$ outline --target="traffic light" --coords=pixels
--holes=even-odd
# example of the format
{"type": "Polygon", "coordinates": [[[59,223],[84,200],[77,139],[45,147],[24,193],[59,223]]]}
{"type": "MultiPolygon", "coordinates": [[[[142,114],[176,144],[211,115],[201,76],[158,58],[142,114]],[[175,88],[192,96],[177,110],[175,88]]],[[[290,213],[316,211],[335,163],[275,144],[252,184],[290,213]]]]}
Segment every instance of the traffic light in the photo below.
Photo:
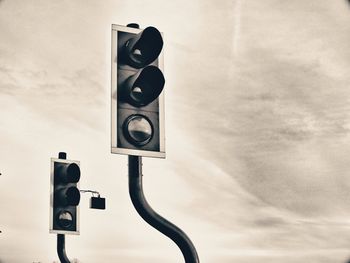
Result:
{"type": "Polygon", "coordinates": [[[163,42],[162,34],[154,27],[148,27],[143,30],[135,28],[116,25],[112,25],[112,101],[111,105],[112,109],[112,134],[111,149],[112,153],[118,153],[132,155],[165,158],[164,114],[164,94],[163,90],[165,81],[162,71],[163,67],[163,56],[162,54],[163,42]]]}
{"type": "Polygon", "coordinates": [[[70,160],[51,158],[51,182],[50,215],[50,233],[67,234],[79,234],[79,212],[80,192],[78,188],[78,183],[80,179],[80,166],[79,162],[70,160]]]}

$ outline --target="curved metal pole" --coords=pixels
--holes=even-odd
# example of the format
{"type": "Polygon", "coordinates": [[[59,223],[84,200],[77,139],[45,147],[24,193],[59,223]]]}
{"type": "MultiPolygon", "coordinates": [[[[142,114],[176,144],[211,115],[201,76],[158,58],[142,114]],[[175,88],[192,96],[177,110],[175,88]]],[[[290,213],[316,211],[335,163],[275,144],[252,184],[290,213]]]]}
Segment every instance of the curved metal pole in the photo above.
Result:
{"type": "Polygon", "coordinates": [[[155,212],[150,206],[147,202],[143,193],[142,180],[142,161],[141,157],[137,156],[129,156],[129,193],[133,204],[135,208],[141,217],[149,224],[168,237],[173,240],[180,249],[184,257],[186,263],[199,263],[199,259],[195,248],[193,244],[187,235],[179,228],[155,212]]]}
{"type": "Polygon", "coordinates": [[[57,250],[58,256],[60,260],[61,263],[70,263],[70,262],[66,254],[65,247],[65,235],[63,234],[57,234],[57,250]]]}

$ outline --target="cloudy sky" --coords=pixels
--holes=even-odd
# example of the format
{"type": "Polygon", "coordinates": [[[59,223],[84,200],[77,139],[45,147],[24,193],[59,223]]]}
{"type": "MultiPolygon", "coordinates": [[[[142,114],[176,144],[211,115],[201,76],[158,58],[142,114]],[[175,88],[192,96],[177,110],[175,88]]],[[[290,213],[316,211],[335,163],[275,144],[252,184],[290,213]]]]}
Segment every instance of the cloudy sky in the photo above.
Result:
{"type": "Polygon", "coordinates": [[[81,161],[81,188],[98,190],[107,200],[107,211],[88,210],[89,195],[84,195],[81,202],[81,235],[66,237],[67,255],[86,263],[107,262],[165,262],[174,263],[183,262],[181,253],[173,242],[146,224],[133,209],[127,190],[127,156],[110,154],[110,110],[111,24],[139,23],[143,27],[154,25],[164,32],[165,44],[166,160],[144,158],[144,187],[146,197],[155,210],[183,229],[190,237],[197,248],[202,263],[273,263],[282,261],[286,263],[345,263],[350,257],[350,183],[349,175],[350,137],[350,9],[346,0],[296,0],[292,1],[270,0],[178,0],[174,1],[108,0],[49,1],[45,0],[0,0],[0,173],[0,263],[51,262],[59,260],[56,253],[56,236],[49,233],[49,201],[50,157],[56,157],[59,151],[67,151],[68,158],[81,161]]]}

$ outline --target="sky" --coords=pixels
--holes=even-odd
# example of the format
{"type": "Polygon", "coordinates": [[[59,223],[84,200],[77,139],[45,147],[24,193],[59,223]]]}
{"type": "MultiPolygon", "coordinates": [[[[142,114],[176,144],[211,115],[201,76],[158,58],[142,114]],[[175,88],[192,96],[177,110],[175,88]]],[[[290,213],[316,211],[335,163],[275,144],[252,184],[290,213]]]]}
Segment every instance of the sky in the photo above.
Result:
{"type": "Polygon", "coordinates": [[[164,33],[164,47],[166,159],[143,158],[144,189],[147,200],[157,212],[184,230],[195,244],[201,263],[283,262],[288,263],[346,263],[350,258],[350,182],[348,175],[350,148],[350,80],[348,73],[350,66],[350,7],[346,0],[296,0],[292,1],[270,0],[190,0],[158,1],[84,0],[68,1],[26,0],[0,0],[0,174],[0,263],[40,262],[45,263],[59,262],[56,252],[56,236],[49,233],[50,159],[65,150],[68,159],[79,160],[81,164],[80,188],[98,190],[106,200],[107,209],[103,211],[89,209],[89,194],[83,194],[80,206],[80,236],[66,236],[67,257],[86,263],[105,262],[172,262],[184,262],[180,251],[173,242],[145,223],[134,210],[128,195],[127,156],[110,154],[111,24],[139,23],[142,28],[152,25],[164,33]]]}

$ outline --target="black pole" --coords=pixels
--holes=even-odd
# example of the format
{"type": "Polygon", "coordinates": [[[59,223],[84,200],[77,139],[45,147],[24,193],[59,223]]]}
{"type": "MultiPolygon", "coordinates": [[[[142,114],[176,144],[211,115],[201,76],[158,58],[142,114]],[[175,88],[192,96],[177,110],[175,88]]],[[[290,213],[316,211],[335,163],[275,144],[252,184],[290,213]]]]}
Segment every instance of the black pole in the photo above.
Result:
{"type": "Polygon", "coordinates": [[[129,193],[133,204],[135,208],[139,214],[146,222],[159,231],[168,237],[173,240],[180,249],[184,257],[186,263],[199,263],[199,259],[195,248],[193,244],[187,235],[179,228],[155,212],[150,206],[146,200],[143,192],[142,179],[142,161],[141,157],[137,156],[129,156],[128,160],[129,164],[129,193]]]}
{"type": "Polygon", "coordinates": [[[57,234],[57,250],[58,256],[60,260],[61,263],[70,263],[70,262],[66,254],[65,247],[65,235],[63,234],[57,234]]]}
{"type": "MultiPolygon", "coordinates": [[[[66,254],[65,247],[65,235],[63,234],[57,234],[57,250],[58,256],[59,258],[61,263],[70,263],[70,262],[66,254]]],[[[61,152],[58,154],[58,158],[61,159],[66,159],[66,154],[65,152],[61,152]]]]}

